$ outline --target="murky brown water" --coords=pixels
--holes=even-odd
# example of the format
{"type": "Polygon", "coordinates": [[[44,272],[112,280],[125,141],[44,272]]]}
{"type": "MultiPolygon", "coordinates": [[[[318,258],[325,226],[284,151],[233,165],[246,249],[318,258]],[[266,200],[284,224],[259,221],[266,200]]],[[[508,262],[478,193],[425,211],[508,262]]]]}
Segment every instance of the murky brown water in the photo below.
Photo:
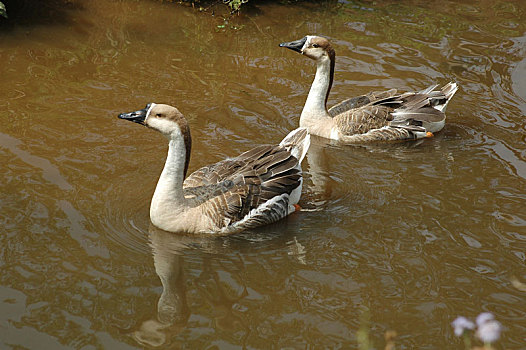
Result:
{"type": "Polygon", "coordinates": [[[57,23],[7,28],[0,35],[0,104],[2,112],[0,134],[0,349],[126,349],[131,348],[250,349],[357,348],[357,330],[368,329],[375,348],[382,349],[384,331],[397,330],[399,349],[464,348],[449,324],[458,315],[473,317],[482,311],[492,311],[505,327],[498,349],[526,348],[526,298],[511,282],[514,277],[526,282],[526,2],[522,1],[409,1],[351,2],[336,8],[319,5],[264,5],[229,22],[176,5],[151,2],[92,0],[57,23]],[[301,204],[307,209],[271,226],[224,239],[197,239],[163,233],[149,227],[148,204],[166,155],[166,140],[152,131],[117,119],[115,115],[155,102],[173,103],[187,116],[193,132],[194,146],[190,170],[246,150],[253,145],[276,142],[296,125],[315,70],[312,61],[277,46],[280,42],[297,39],[310,32],[331,37],[337,52],[336,77],[330,103],[381,87],[413,90],[454,80],[462,86],[448,108],[447,127],[429,141],[380,146],[342,147],[315,140],[304,164],[306,183],[301,204]]]}

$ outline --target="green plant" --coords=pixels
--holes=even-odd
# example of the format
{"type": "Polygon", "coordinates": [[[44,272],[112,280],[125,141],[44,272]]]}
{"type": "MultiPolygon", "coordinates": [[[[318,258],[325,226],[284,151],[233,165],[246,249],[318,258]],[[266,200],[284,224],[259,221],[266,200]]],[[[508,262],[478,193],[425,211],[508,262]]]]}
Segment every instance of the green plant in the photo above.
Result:
{"type": "Polygon", "coordinates": [[[5,6],[1,1],[0,3],[0,16],[4,17],[5,18],[9,17],[7,16],[7,12],[5,6]]]}
{"type": "Polygon", "coordinates": [[[224,3],[228,4],[228,5],[230,8],[232,13],[237,12],[239,11],[243,3],[247,3],[249,1],[247,0],[223,0],[224,3]]]}

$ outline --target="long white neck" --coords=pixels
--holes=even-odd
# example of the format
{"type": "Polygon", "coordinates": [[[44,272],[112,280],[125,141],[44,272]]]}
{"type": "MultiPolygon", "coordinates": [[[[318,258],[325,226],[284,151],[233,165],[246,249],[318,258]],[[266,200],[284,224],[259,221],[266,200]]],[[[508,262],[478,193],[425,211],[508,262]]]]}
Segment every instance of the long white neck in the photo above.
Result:
{"type": "Polygon", "coordinates": [[[316,74],[300,117],[300,127],[305,127],[308,129],[309,133],[327,138],[330,138],[332,128],[334,121],[330,116],[327,110],[326,105],[327,95],[331,87],[332,82],[331,71],[331,61],[329,57],[324,57],[317,61],[317,67],[316,74]]]}
{"type": "Polygon", "coordinates": [[[331,80],[331,61],[329,57],[324,57],[317,61],[317,68],[314,80],[313,82],[300,118],[300,125],[301,123],[301,119],[324,119],[324,117],[329,117],[326,106],[327,94],[330,88],[331,80]]]}
{"type": "Polygon", "coordinates": [[[185,202],[183,191],[183,186],[186,152],[185,143],[183,138],[180,134],[170,139],[168,153],[164,167],[156,187],[152,200],[150,208],[150,217],[155,226],[162,226],[159,222],[169,221],[174,215],[178,211],[184,210],[185,202]]]}

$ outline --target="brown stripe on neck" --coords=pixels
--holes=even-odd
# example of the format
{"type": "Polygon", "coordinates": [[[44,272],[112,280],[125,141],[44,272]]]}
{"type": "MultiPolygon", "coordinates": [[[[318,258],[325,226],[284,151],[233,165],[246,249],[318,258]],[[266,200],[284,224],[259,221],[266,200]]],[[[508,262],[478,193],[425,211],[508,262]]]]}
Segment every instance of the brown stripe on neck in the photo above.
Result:
{"type": "Polygon", "coordinates": [[[183,132],[184,136],[184,140],[186,152],[185,164],[183,176],[183,179],[186,178],[187,173],[189,165],[191,153],[191,149],[192,143],[190,131],[188,124],[185,132],[183,132]]]}
{"type": "Polygon", "coordinates": [[[186,178],[190,160],[192,143],[190,131],[188,124],[185,119],[183,119],[185,122],[184,128],[181,124],[181,131],[184,137],[185,150],[186,150],[185,164],[183,176],[183,179],[186,178]]]}
{"type": "Polygon", "coordinates": [[[332,46],[328,45],[326,49],[326,51],[330,59],[330,77],[329,84],[326,95],[325,100],[325,107],[327,110],[327,104],[330,92],[333,82],[334,78],[335,62],[335,52],[332,46]]]}
{"type": "Polygon", "coordinates": [[[183,175],[183,179],[187,178],[186,177],[189,165],[191,153],[192,140],[191,139],[190,129],[187,121],[182,114],[176,109],[177,113],[173,116],[173,120],[177,123],[183,136],[186,154],[185,157],[185,165],[183,175]]]}

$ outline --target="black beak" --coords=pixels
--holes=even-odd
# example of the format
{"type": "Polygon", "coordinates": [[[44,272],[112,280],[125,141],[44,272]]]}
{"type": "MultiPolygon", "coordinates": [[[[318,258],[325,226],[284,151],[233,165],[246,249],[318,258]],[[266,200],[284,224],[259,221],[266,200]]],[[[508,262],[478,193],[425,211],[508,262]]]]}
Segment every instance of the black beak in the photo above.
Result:
{"type": "Polygon", "coordinates": [[[301,49],[302,49],[307,39],[307,37],[304,37],[304,38],[294,41],[289,42],[285,42],[278,45],[281,47],[284,47],[300,53],[301,53],[301,49]]]}
{"type": "Polygon", "coordinates": [[[126,113],[122,113],[118,116],[120,119],[124,119],[137,123],[144,125],[146,125],[144,123],[146,116],[147,113],[150,108],[151,104],[147,104],[145,108],[134,112],[126,113]]]}

